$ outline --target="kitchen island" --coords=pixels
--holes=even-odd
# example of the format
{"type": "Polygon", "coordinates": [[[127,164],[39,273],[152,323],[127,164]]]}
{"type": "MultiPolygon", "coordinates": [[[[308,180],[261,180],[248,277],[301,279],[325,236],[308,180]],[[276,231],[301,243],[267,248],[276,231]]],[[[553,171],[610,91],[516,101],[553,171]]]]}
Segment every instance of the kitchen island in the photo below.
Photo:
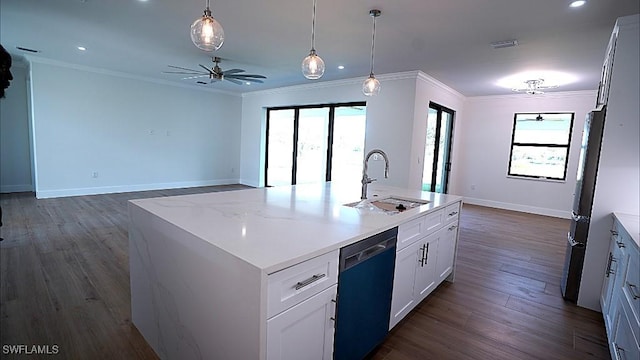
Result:
{"type": "MultiPolygon", "coordinates": [[[[268,359],[267,349],[275,336],[268,336],[267,319],[277,318],[293,305],[310,302],[312,295],[321,292],[334,301],[337,279],[337,256],[340,248],[402,224],[412,224],[450,206],[460,209],[461,197],[382,186],[374,184],[369,187],[369,199],[383,199],[391,196],[422,200],[429,203],[395,214],[344,205],[360,201],[360,183],[342,184],[323,183],[319,184],[250,189],[236,191],[136,200],[130,202],[130,264],[132,321],[160,357],[164,359],[268,359]],[[308,280],[301,281],[295,276],[316,273],[308,280]],[[279,287],[294,280],[291,290],[279,287]]],[[[331,354],[327,338],[324,349],[308,349],[297,358],[321,358],[331,354]]],[[[331,312],[332,307],[323,305],[322,311],[331,312]]],[[[327,331],[324,337],[329,338],[332,334],[327,331]]]]}

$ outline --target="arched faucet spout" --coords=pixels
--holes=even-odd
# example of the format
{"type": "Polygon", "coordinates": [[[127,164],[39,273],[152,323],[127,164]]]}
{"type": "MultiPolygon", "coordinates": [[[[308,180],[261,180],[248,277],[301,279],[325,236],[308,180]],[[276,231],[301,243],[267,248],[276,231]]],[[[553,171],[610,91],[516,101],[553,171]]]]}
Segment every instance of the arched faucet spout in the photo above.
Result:
{"type": "Polygon", "coordinates": [[[389,160],[387,154],[383,151],[379,149],[373,149],[366,155],[363,164],[363,171],[361,183],[362,183],[362,187],[361,198],[362,200],[367,199],[367,190],[368,184],[377,180],[375,179],[369,178],[368,173],[368,161],[373,154],[378,154],[382,156],[385,162],[384,177],[388,179],[389,169],[389,160]]]}

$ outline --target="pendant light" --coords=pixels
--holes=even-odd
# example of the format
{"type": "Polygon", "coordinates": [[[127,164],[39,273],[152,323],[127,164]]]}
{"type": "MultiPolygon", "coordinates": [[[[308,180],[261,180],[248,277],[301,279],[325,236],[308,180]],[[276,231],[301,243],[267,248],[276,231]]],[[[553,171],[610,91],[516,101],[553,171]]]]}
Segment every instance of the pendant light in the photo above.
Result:
{"type": "Polygon", "coordinates": [[[362,89],[365,96],[372,96],[377,95],[380,91],[380,83],[375,77],[373,72],[374,64],[375,33],[376,18],[381,15],[381,11],[376,9],[372,9],[369,13],[373,18],[372,44],[371,49],[370,74],[368,78],[364,81],[362,89]]]}
{"type": "Polygon", "coordinates": [[[309,55],[303,59],[301,67],[303,75],[308,79],[315,80],[320,78],[323,76],[325,69],[325,65],[323,60],[316,54],[315,45],[315,30],[316,8],[316,0],[313,0],[312,26],[311,45],[311,49],[309,55]]]}
{"type": "Polygon", "coordinates": [[[204,51],[211,51],[218,50],[223,45],[224,39],[224,31],[220,23],[212,17],[209,5],[209,0],[206,0],[206,7],[203,16],[192,23],[190,33],[191,39],[195,46],[204,51]]]}

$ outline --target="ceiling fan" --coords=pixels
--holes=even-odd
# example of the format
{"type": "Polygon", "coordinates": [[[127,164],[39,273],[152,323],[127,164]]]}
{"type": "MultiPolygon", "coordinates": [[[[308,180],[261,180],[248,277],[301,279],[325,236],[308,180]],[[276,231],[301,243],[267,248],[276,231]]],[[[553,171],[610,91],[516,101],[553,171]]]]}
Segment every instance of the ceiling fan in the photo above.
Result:
{"type": "MultiPolygon", "coordinates": [[[[200,63],[199,65],[203,70],[197,70],[180,67],[179,66],[167,65],[176,71],[167,71],[162,73],[190,75],[182,79],[187,80],[207,77],[211,80],[207,83],[212,83],[218,81],[228,81],[238,85],[245,83],[263,83],[262,79],[266,79],[266,77],[262,75],[252,74],[241,74],[246,71],[242,69],[232,69],[224,71],[218,66],[222,58],[215,57],[211,58],[215,65],[213,68],[208,68],[200,63]]],[[[196,81],[200,84],[208,84],[204,81],[196,81]]]]}
{"type": "Polygon", "coordinates": [[[511,90],[518,92],[525,92],[528,94],[543,94],[545,93],[541,90],[555,88],[559,85],[544,85],[544,79],[533,79],[524,81],[525,87],[515,88],[511,90]]]}

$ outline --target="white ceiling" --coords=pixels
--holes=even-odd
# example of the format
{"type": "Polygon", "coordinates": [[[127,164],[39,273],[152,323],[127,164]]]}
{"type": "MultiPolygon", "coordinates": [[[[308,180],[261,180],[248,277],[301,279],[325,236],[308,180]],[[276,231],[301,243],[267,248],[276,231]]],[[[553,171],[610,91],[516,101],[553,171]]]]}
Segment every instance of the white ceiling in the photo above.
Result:
{"type": "MultiPolygon", "coordinates": [[[[316,49],[328,67],[321,81],[368,76],[370,55],[372,20],[368,13],[375,7],[383,12],[377,20],[375,74],[420,70],[467,96],[510,94],[511,90],[497,86],[496,82],[503,77],[530,70],[546,70],[563,72],[573,76],[575,81],[549,91],[597,90],[605,48],[617,17],[639,13],[639,0],[591,0],[582,8],[568,8],[569,0],[394,0],[317,0],[316,49]],[[492,42],[517,38],[520,46],[495,50],[488,45],[492,42]],[[337,65],[345,65],[345,70],[338,70],[337,65]]],[[[226,38],[223,47],[212,54],[224,59],[220,66],[224,69],[239,68],[269,77],[264,84],[242,85],[223,83],[196,85],[195,80],[182,80],[180,75],[162,73],[171,65],[197,69],[199,64],[211,65],[211,54],[197,49],[190,41],[189,26],[204,10],[206,0],[1,0],[0,5],[0,42],[12,55],[85,66],[150,78],[209,87],[226,91],[245,92],[313,82],[302,77],[299,65],[310,49],[312,0],[211,0],[212,15],[224,26],[226,38]],[[39,53],[31,55],[15,47],[35,48],[39,53]],[[87,47],[85,52],[77,50],[77,46],[87,47]]]]}

